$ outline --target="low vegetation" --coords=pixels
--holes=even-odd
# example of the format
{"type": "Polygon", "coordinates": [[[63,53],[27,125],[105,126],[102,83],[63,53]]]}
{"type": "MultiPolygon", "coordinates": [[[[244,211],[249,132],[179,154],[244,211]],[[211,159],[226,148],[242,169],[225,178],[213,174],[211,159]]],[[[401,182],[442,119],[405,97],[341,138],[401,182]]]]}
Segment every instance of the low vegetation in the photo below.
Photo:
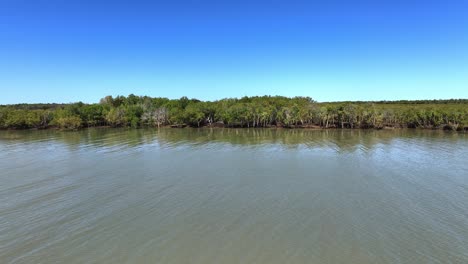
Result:
{"type": "Polygon", "coordinates": [[[374,128],[378,129],[387,127],[400,128],[427,128],[457,130],[468,130],[468,99],[450,100],[392,101],[364,102],[344,102],[318,103],[307,97],[297,97],[291,98],[279,96],[244,97],[239,99],[233,98],[210,102],[184,97],[179,99],[153,98],[146,96],[130,96],[105,97],[95,104],[74,103],[70,104],[25,104],[0,106],[0,128],[5,129],[57,128],[64,129],[76,129],[84,127],[109,126],[116,127],[156,127],[167,126],[180,127],[189,126],[193,127],[210,126],[235,127],[268,127],[303,128],[309,127],[322,128],[374,128]]]}

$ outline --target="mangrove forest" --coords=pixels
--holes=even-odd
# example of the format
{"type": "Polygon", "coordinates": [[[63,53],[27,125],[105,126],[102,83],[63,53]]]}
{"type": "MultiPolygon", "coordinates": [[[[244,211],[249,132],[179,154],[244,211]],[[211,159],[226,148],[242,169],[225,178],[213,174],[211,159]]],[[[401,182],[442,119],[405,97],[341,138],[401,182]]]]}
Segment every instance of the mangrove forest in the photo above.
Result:
{"type": "Polygon", "coordinates": [[[0,106],[0,129],[43,129],[47,128],[74,129],[103,126],[118,127],[160,127],[164,126],[179,127],[200,127],[204,126],[219,127],[246,127],[321,128],[423,128],[457,130],[468,130],[468,99],[401,101],[317,102],[308,97],[260,96],[224,99],[215,101],[202,101],[185,97],[179,99],[157,98],[132,95],[126,96],[107,96],[101,99],[99,103],[87,104],[81,102],[66,104],[21,104],[0,106]]]}

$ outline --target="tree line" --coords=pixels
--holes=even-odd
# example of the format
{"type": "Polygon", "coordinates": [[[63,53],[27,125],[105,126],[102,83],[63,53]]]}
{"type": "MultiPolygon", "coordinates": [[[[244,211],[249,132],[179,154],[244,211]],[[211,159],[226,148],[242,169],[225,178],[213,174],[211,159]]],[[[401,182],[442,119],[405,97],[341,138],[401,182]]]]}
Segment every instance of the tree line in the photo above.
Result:
{"type": "Polygon", "coordinates": [[[132,94],[128,96],[107,96],[101,99],[99,103],[87,104],[81,102],[66,104],[29,104],[7,105],[0,106],[0,128],[5,129],[57,128],[64,129],[76,129],[87,127],[107,126],[116,127],[160,127],[164,126],[183,127],[187,126],[194,127],[209,126],[232,127],[270,127],[303,128],[311,127],[322,128],[382,128],[386,127],[405,128],[436,128],[454,130],[468,130],[468,99],[440,100],[357,102],[341,102],[319,103],[307,97],[260,96],[224,99],[216,101],[202,101],[185,97],[179,99],[155,98],[144,96],[137,96],[132,94]]]}

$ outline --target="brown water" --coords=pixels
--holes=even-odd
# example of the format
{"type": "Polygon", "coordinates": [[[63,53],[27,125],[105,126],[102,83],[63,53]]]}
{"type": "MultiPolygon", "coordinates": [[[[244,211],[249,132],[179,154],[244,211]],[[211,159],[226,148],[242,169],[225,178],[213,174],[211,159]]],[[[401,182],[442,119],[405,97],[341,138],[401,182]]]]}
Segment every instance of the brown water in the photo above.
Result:
{"type": "Polygon", "coordinates": [[[390,131],[339,130],[317,131],[306,130],[200,129],[125,130],[115,129],[91,129],[77,132],[37,131],[0,131],[0,263],[303,263],[468,263],[468,139],[466,134],[435,131],[404,130],[390,131]]]}

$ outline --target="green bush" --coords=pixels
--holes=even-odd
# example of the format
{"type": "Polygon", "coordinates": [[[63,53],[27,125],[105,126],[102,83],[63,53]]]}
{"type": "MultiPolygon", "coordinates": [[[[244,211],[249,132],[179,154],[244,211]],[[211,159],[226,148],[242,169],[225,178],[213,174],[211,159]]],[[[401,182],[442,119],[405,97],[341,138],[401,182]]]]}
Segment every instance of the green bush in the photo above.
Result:
{"type": "Polygon", "coordinates": [[[60,117],[54,120],[54,122],[59,128],[67,130],[72,130],[80,128],[82,125],[82,119],[78,116],[67,116],[65,117],[60,117]]]}

